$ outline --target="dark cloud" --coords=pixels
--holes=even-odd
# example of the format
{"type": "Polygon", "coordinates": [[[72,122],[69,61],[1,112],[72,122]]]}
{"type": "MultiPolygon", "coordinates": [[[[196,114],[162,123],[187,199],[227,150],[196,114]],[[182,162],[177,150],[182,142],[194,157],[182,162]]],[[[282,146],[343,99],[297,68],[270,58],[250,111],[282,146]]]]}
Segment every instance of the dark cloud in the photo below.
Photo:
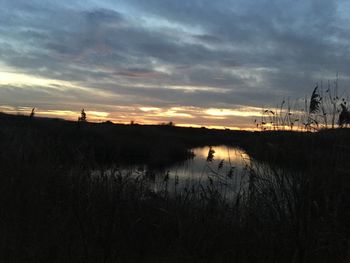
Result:
{"type": "MultiPolygon", "coordinates": [[[[158,106],[176,105],[204,107],[234,107],[238,105],[255,106],[274,104],[286,97],[302,97],[309,93],[315,82],[332,78],[339,72],[343,86],[349,85],[350,74],[348,66],[350,62],[350,52],[348,18],[339,13],[344,2],[332,0],[291,1],[285,0],[236,1],[230,0],[213,1],[205,0],[181,1],[165,0],[129,0],[116,3],[109,1],[65,1],[54,3],[50,1],[1,0],[2,14],[0,18],[0,63],[32,76],[68,81],[87,88],[109,92],[119,97],[117,103],[125,105],[134,103],[158,106]],[[190,93],[188,87],[195,87],[190,93]]],[[[28,104],[33,97],[53,101],[46,96],[59,97],[53,90],[41,87],[43,91],[28,89],[28,104]]],[[[59,94],[84,103],[105,104],[105,98],[99,97],[100,101],[94,101],[86,98],[85,93],[59,94]]],[[[26,89],[7,88],[5,99],[12,103],[23,101],[20,93],[26,89]]]]}

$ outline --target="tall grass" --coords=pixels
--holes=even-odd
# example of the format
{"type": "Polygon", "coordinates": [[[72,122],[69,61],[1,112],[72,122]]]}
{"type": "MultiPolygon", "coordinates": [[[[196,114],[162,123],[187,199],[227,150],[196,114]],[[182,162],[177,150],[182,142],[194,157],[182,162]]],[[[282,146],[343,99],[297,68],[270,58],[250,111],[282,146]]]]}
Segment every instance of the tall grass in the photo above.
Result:
{"type": "Polygon", "coordinates": [[[317,131],[321,129],[326,129],[330,128],[343,127],[348,125],[350,121],[347,105],[349,98],[346,91],[344,91],[339,95],[339,81],[338,76],[333,82],[328,81],[325,88],[322,81],[319,86],[317,83],[310,96],[309,95],[302,99],[296,99],[293,103],[289,100],[283,100],[282,103],[274,108],[262,109],[261,117],[260,120],[255,120],[256,127],[262,130],[287,130],[310,131],[317,131]],[[341,118],[341,111],[346,118],[341,118]]]}
{"type": "MultiPolygon", "coordinates": [[[[253,162],[247,169],[248,175],[232,199],[226,198],[222,189],[223,184],[216,184],[215,180],[222,181],[238,175],[222,173],[218,166],[206,170],[213,183],[197,185],[173,192],[165,182],[162,189],[155,191],[150,186],[150,174],[145,171],[133,172],[121,171],[109,155],[112,150],[103,144],[93,127],[83,125],[73,130],[67,127],[63,134],[57,134],[55,124],[46,123],[42,125],[16,120],[2,125],[0,131],[0,194],[0,262],[345,262],[347,254],[347,242],[349,238],[349,195],[348,163],[349,151],[344,142],[348,140],[348,133],[342,130],[313,134],[267,133],[250,135],[237,140],[255,159],[259,160],[259,165],[253,162]],[[269,162],[269,166],[260,165],[264,160],[269,162]],[[109,152],[101,158],[98,153],[109,152]]],[[[137,144],[130,147],[142,148],[146,146],[137,144]]],[[[208,161],[216,154],[211,152],[208,161]]],[[[214,138],[207,137],[209,144],[214,138]]],[[[117,135],[122,136],[122,128],[117,135]]]]}

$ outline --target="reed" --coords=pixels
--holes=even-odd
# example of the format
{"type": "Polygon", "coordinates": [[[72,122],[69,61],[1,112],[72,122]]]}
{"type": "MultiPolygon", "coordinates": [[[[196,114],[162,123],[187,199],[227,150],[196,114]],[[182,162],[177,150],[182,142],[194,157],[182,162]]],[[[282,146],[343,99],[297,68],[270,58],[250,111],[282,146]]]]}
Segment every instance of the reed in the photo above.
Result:
{"type": "Polygon", "coordinates": [[[304,133],[276,131],[260,133],[238,133],[197,130],[165,126],[154,127],[101,125],[95,126],[88,123],[75,123],[6,116],[0,120],[0,229],[0,262],[345,262],[348,253],[349,227],[349,151],[347,144],[350,135],[347,129],[321,131],[317,133],[304,133]],[[221,165],[213,166],[215,147],[210,150],[205,176],[211,178],[208,182],[181,189],[177,180],[171,181],[164,174],[164,184],[156,192],[152,187],[152,170],[121,170],[121,158],[136,158],[134,154],[141,152],[150,168],[157,162],[148,160],[160,158],[167,152],[169,158],[175,160],[179,153],[185,153],[194,145],[222,143],[228,141],[227,137],[248,152],[256,161],[247,166],[245,178],[230,198],[225,194],[233,186],[229,182],[239,175],[234,170],[224,173],[221,165]],[[162,144],[157,144],[148,145],[148,140],[162,137],[162,144]],[[171,154],[164,150],[164,145],[170,149],[171,154]],[[152,148],[151,155],[144,154],[152,148]]]}
{"type": "Polygon", "coordinates": [[[310,131],[317,131],[321,129],[324,129],[340,127],[346,127],[350,122],[350,118],[348,118],[348,112],[347,103],[349,99],[345,90],[339,95],[339,81],[338,74],[333,82],[329,81],[324,89],[322,81],[320,87],[317,83],[311,94],[309,99],[307,95],[304,99],[296,99],[292,104],[289,99],[287,100],[283,100],[281,104],[274,108],[263,109],[261,115],[260,121],[255,120],[254,122],[257,128],[259,128],[264,131],[269,130],[287,130],[310,131]]]}

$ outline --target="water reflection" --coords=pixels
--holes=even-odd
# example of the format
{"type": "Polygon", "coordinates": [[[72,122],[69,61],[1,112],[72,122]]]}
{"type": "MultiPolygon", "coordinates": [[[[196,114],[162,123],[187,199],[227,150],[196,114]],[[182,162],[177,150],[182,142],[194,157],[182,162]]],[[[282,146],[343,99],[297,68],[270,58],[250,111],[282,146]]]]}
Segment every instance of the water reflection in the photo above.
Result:
{"type": "Polygon", "coordinates": [[[213,147],[207,146],[192,149],[194,157],[181,164],[174,165],[161,170],[157,169],[151,169],[144,166],[136,166],[124,168],[110,169],[102,171],[93,170],[92,175],[98,177],[102,175],[107,176],[117,173],[121,175],[142,178],[147,181],[148,186],[155,192],[165,191],[171,193],[183,191],[187,189],[200,190],[211,188],[219,191],[222,195],[227,197],[234,196],[237,192],[243,188],[248,178],[248,168],[252,161],[248,154],[239,148],[227,146],[215,146],[213,147]]]}
{"type": "Polygon", "coordinates": [[[165,186],[168,191],[180,191],[186,188],[189,189],[194,186],[207,187],[210,185],[223,192],[226,194],[235,193],[241,188],[247,173],[247,168],[250,164],[251,160],[249,156],[242,150],[238,148],[226,146],[219,146],[211,147],[207,146],[193,149],[194,158],[180,165],[174,165],[165,170],[159,171],[153,171],[154,176],[152,185],[155,191],[163,191],[165,186]],[[209,158],[212,152],[212,158],[209,158]]]}

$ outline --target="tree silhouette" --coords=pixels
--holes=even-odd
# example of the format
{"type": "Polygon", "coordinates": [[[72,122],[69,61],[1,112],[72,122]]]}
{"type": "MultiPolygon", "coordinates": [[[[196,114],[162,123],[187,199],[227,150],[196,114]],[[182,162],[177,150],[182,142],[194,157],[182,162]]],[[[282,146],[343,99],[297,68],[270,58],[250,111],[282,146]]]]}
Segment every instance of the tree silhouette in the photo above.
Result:
{"type": "Polygon", "coordinates": [[[81,112],[81,116],[79,118],[78,116],[78,121],[81,122],[86,122],[87,119],[86,114],[84,110],[84,107],[81,112]]]}

